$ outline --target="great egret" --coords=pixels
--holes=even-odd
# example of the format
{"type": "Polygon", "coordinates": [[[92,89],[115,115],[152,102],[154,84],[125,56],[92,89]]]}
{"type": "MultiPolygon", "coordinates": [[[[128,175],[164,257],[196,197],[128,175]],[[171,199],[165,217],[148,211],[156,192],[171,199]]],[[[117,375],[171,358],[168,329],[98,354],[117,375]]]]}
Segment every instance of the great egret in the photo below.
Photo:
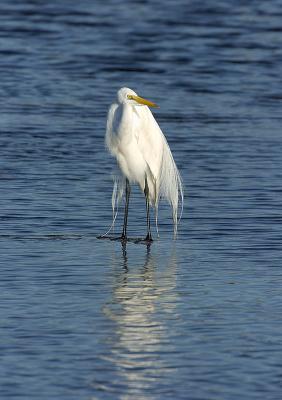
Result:
{"type": "Polygon", "coordinates": [[[131,183],[138,183],[146,198],[147,224],[147,231],[146,242],[152,242],[150,223],[150,205],[156,208],[156,226],[157,224],[158,204],[161,197],[166,198],[172,207],[175,237],[177,232],[179,193],[183,205],[183,192],[181,178],[165,137],[148,107],[157,107],[156,104],[139,96],[132,90],[128,88],[122,88],[118,91],[116,101],[111,105],[108,114],[105,141],[110,153],[115,156],[122,175],[115,180],[112,199],[112,203],[114,218],[116,208],[125,191],[125,205],[123,229],[120,240],[127,241],[127,221],[131,183]]]}

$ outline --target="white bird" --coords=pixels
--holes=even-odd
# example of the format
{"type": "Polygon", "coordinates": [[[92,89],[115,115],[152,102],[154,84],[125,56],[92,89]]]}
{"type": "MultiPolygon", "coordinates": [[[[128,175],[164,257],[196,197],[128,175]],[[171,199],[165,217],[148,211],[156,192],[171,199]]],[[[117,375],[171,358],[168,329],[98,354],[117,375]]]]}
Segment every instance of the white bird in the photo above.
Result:
{"type": "Polygon", "coordinates": [[[174,227],[174,237],[177,233],[178,215],[179,195],[183,207],[183,190],[180,175],[165,137],[148,107],[158,107],[156,104],[139,96],[132,90],[128,88],[122,88],[118,91],[116,100],[110,107],[108,112],[105,142],[110,152],[116,159],[122,176],[115,179],[112,200],[114,219],[117,206],[125,191],[125,206],[123,230],[120,238],[123,242],[127,240],[127,220],[131,183],[138,183],[146,198],[147,224],[147,231],[146,242],[151,242],[152,238],[150,226],[150,217],[149,213],[150,205],[156,209],[156,227],[157,221],[159,198],[166,198],[172,208],[174,227]]]}

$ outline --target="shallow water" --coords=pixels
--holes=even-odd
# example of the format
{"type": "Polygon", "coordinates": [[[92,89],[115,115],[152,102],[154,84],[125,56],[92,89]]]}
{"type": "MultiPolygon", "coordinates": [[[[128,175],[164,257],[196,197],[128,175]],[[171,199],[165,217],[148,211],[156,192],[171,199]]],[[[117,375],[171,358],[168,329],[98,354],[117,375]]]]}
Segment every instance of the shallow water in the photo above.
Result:
{"type": "MultiPolygon", "coordinates": [[[[0,7],[0,89],[1,99],[0,163],[1,207],[0,220],[1,278],[0,283],[1,333],[0,398],[63,399],[280,399],[282,387],[281,257],[282,251],[281,180],[282,176],[281,101],[282,46],[281,25],[282,10],[280,2],[206,1],[143,2],[139,1],[77,2],[13,1],[2,0],[0,7]],[[120,86],[127,86],[160,105],[155,115],[167,137],[184,182],[185,202],[178,240],[173,242],[169,208],[163,205],[160,211],[160,238],[150,247],[129,243],[125,250],[119,243],[97,240],[96,235],[104,233],[111,224],[111,172],[114,162],[104,149],[104,134],[107,109],[120,86]]],[[[130,236],[142,236],[145,232],[145,202],[137,188],[133,193],[129,218],[130,236]]],[[[123,219],[121,212],[115,228],[119,230],[123,219]]]]}

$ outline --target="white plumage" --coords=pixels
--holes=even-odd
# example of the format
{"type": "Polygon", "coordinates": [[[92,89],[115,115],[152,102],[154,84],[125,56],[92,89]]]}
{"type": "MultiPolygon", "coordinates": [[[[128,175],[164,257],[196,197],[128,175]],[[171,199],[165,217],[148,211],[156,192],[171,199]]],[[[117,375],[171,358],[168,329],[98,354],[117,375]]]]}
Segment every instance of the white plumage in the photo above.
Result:
{"type": "MultiPolygon", "coordinates": [[[[165,137],[153,116],[148,106],[156,107],[156,104],[144,99],[140,97],[132,90],[128,88],[121,88],[117,94],[117,99],[111,106],[108,113],[106,135],[106,144],[110,152],[117,160],[118,165],[122,174],[122,178],[116,179],[114,187],[112,204],[114,213],[117,205],[123,194],[126,187],[126,183],[138,183],[142,191],[148,194],[148,200],[151,206],[155,206],[157,219],[157,215],[159,199],[165,197],[172,206],[174,226],[174,235],[177,231],[179,195],[183,204],[183,193],[180,175],[177,168],[165,137]],[[147,191],[146,188],[146,178],[147,180],[147,191]]],[[[148,224],[148,208],[147,210],[147,226],[148,224]]]]}

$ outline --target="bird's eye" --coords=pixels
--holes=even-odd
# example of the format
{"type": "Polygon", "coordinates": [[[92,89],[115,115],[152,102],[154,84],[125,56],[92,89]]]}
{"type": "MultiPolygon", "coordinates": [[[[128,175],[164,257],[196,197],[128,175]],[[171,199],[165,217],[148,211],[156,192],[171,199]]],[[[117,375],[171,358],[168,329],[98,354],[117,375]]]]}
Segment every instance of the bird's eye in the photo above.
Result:
{"type": "Polygon", "coordinates": [[[130,100],[134,99],[133,98],[133,96],[131,95],[127,95],[127,98],[130,100]]]}

